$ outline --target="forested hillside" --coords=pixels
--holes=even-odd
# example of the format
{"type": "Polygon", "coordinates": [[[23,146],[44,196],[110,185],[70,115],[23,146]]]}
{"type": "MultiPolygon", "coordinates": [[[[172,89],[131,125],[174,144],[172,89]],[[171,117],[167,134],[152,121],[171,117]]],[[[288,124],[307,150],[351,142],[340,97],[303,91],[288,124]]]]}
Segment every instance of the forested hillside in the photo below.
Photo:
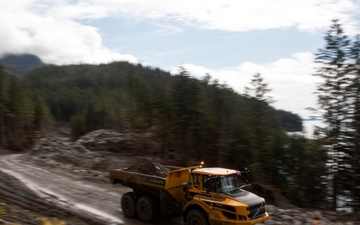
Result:
{"type": "MultiPolygon", "coordinates": [[[[246,151],[257,142],[248,137],[256,136],[258,140],[267,136],[266,132],[276,131],[271,137],[276,138],[275,133],[281,134],[284,130],[277,115],[287,118],[271,107],[264,101],[240,95],[236,93],[228,87],[211,80],[209,75],[201,81],[191,78],[186,70],[182,70],[179,75],[173,76],[158,69],[153,69],[121,62],[116,62],[111,64],[93,65],[50,66],[35,70],[24,77],[24,83],[39,96],[43,97],[53,116],[58,121],[72,121],[74,138],[93,130],[103,128],[112,129],[125,132],[150,132],[155,133],[162,146],[161,149],[172,151],[182,151],[190,149],[198,149],[194,152],[200,157],[209,153],[221,152],[225,150],[230,152],[241,144],[246,151]],[[259,127],[257,132],[255,126],[259,127]]],[[[210,162],[222,163],[222,157],[215,156],[210,162]]]]}
{"type": "MultiPolygon", "coordinates": [[[[266,184],[283,192],[292,198],[300,206],[315,206],[313,202],[320,202],[323,197],[321,176],[323,172],[326,158],[323,152],[318,151],[317,142],[308,140],[301,136],[289,136],[286,131],[301,130],[301,119],[292,113],[274,109],[267,100],[265,91],[254,95],[248,94],[244,95],[234,92],[231,88],[212,79],[210,75],[205,75],[202,80],[191,78],[186,70],[182,69],[174,76],[162,70],[121,62],[114,62],[109,64],[95,65],[77,65],[59,66],[49,65],[35,69],[21,78],[10,77],[2,73],[2,104],[1,112],[2,146],[9,147],[16,144],[18,150],[23,146],[18,142],[20,137],[29,142],[34,131],[43,132],[53,122],[70,123],[74,139],[90,131],[98,129],[111,129],[124,133],[133,134],[136,138],[140,133],[143,140],[142,144],[134,146],[133,150],[145,154],[156,154],[183,164],[189,159],[206,161],[209,166],[214,165],[241,169],[248,166],[253,172],[253,182],[266,184]],[[311,193],[319,193],[309,198],[301,197],[311,193]],[[14,95],[16,89],[18,94],[14,95]]],[[[256,83],[250,83],[249,90],[257,90],[256,83]]],[[[261,76],[257,75],[254,79],[261,87],[261,76]]]]}

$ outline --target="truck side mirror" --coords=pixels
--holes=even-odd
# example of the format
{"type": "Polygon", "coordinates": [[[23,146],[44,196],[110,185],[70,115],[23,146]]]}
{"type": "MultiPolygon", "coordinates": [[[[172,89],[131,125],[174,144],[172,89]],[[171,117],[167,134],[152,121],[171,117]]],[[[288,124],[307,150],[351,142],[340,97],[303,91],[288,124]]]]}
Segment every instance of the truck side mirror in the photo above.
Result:
{"type": "Polygon", "coordinates": [[[245,171],[244,176],[247,183],[249,184],[250,182],[251,177],[251,173],[250,169],[246,168],[245,167],[245,171]]]}
{"type": "Polygon", "coordinates": [[[244,181],[248,184],[250,183],[251,173],[250,169],[246,168],[242,171],[238,171],[238,175],[241,176],[244,181]]]}

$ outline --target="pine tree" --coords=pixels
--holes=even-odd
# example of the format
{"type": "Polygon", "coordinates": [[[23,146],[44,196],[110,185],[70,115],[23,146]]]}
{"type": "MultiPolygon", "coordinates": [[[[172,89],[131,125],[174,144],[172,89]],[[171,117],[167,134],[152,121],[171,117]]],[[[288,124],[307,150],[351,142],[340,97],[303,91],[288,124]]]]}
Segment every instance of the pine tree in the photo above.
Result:
{"type": "Polygon", "coordinates": [[[260,101],[265,102],[269,104],[273,103],[274,101],[272,97],[268,95],[271,90],[268,86],[268,85],[264,80],[264,79],[260,73],[255,73],[252,78],[250,84],[252,86],[248,87],[249,86],[245,87],[245,96],[250,97],[252,97],[260,101]]]}
{"type": "Polygon", "coordinates": [[[249,139],[251,141],[252,149],[252,160],[253,164],[252,167],[257,178],[265,182],[271,183],[276,171],[275,161],[273,155],[273,149],[275,133],[274,121],[270,121],[271,115],[273,111],[269,104],[273,103],[273,99],[268,95],[271,90],[268,85],[264,80],[260,73],[256,73],[253,77],[250,83],[250,87],[245,87],[245,96],[252,98],[249,114],[249,118],[247,126],[250,134],[249,139]]]}
{"type": "Polygon", "coordinates": [[[344,189],[341,186],[341,176],[346,170],[347,158],[349,150],[349,144],[346,140],[348,139],[346,132],[347,128],[349,103],[347,93],[349,81],[347,62],[348,62],[349,39],[344,33],[342,27],[337,20],[333,20],[333,23],[330,28],[325,37],[326,44],[324,48],[320,49],[316,55],[316,62],[320,65],[315,74],[323,80],[317,87],[318,101],[319,105],[324,112],[323,119],[327,126],[325,137],[327,141],[328,152],[330,159],[330,165],[329,177],[332,181],[331,190],[332,207],[335,211],[338,205],[337,199],[344,189]]]}
{"type": "Polygon", "coordinates": [[[20,88],[18,80],[15,76],[11,76],[8,83],[7,94],[8,98],[5,101],[5,107],[6,109],[4,117],[5,118],[6,136],[8,143],[8,147],[14,149],[20,149],[25,135],[24,133],[22,121],[22,102],[23,98],[22,93],[22,89],[20,88]]]}
{"type": "Polygon", "coordinates": [[[236,104],[231,97],[232,91],[225,84],[220,84],[218,80],[212,80],[210,75],[207,73],[202,81],[202,87],[201,97],[199,101],[199,117],[201,125],[198,129],[201,132],[198,138],[202,144],[199,143],[199,149],[201,149],[202,154],[208,156],[208,162],[217,165],[223,165],[228,161],[227,158],[231,158],[234,159],[234,155],[230,156],[229,148],[233,140],[231,133],[231,120],[233,111],[231,110],[236,104]]]}
{"type": "Polygon", "coordinates": [[[181,67],[179,73],[175,77],[171,95],[173,120],[171,131],[175,135],[174,146],[175,148],[181,151],[186,151],[190,154],[194,154],[194,147],[196,144],[197,129],[196,129],[199,119],[198,103],[199,103],[200,90],[198,86],[194,80],[190,77],[188,71],[181,67]]]}
{"type": "Polygon", "coordinates": [[[170,97],[171,99],[169,87],[164,80],[159,80],[157,85],[154,90],[153,95],[152,101],[154,112],[154,122],[156,129],[157,138],[159,142],[162,145],[161,150],[161,155],[165,158],[172,157],[168,154],[169,152],[169,148],[172,144],[171,139],[170,126],[171,128],[172,118],[171,106],[170,97]]]}
{"type": "Polygon", "coordinates": [[[352,152],[350,154],[350,158],[352,169],[350,177],[351,182],[352,203],[353,211],[358,212],[360,211],[360,147],[360,35],[357,35],[352,45],[350,51],[350,57],[351,61],[349,68],[349,72],[351,76],[351,85],[349,88],[349,94],[348,99],[353,102],[349,110],[351,114],[351,120],[349,132],[350,140],[353,144],[352,152]]]}
{"type": "Polygon", "coordinates": [[[44,131],[48,124],[49,125],[50,124],[52,120],[49,109],[46,104],[42,97],[38,96],[35,98],[34,121],[34,128],[42,134],[44,134],[44,131]]]}

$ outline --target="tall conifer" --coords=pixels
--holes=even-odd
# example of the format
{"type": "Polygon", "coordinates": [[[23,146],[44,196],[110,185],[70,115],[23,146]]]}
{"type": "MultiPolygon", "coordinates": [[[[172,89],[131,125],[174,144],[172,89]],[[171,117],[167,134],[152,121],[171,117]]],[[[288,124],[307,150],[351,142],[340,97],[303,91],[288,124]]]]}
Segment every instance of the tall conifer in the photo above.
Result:
{"type": "Polygon", "coordinates": [[[348,155],[349,145],[347,141],[347,129],[349,102],[347,98],[347,92],[349,84],[348,67],[347,68],[349,46],[350,42],[347,36],[345,35],[341,25],[338,20],[334,20],[325,37],[325,47],[318,50],[315,62],[319,64],[315,76],[322,78],[322,82],[317,85],[318,102],[320,107],[324,112],[323,119],[327,126],[325,134],[330,161],[329,178],[332,182],[330,189],[331,193],[331,207],[335,210],[338,206],[338,198],[343,192],[341,185],[341,175],[346,169],[346,156],[348,155]]]}
{"type": "Polygon", "coordinates": [[[350,61],[349,70],[351,77],[351,85],[349,88],[349,100],[353,103],[349,109],[351,121],[349,131],[350,140],[353,144],[352,143],[353,148],[349,155],[352,168],[351,173],[349,177],[352,182],[350,185],[352,201],[353,202],[352,206],[354,211],[359,212],[360,210],[360,35],[355,37],[355,41],[352,43],[350,51],[350,61]]]}
{"type": "Polygon", "coordinates": [[[260,73],[256,73],[251,80],[250,86],[245,88],[245,96],[252,98],[248,123],[249,135],[250,133],[249,140],[251,140],[252,150],[253,168],[255,173],[261,181],[271,183],[275,174],[276,166],[274,165],[275,161],[273,156],[274,132],[274,127],[272,127],[273,122],[270,121],[271,107],[268,105],[273,102],[272,98],[268,95],[271,90],[268,85],[264,80],[260,73]]]}

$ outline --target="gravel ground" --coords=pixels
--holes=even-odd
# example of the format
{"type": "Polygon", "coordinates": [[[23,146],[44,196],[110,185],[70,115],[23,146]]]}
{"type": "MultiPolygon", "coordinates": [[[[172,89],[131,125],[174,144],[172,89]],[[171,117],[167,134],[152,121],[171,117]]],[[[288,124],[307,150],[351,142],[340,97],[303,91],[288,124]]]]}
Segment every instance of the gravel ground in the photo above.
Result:
{"type": "Polygon", "coordinates": [[[0,216],[4,223],[4,221],[26,225],[40,225],[43,218],[60,218],[67,221],[67,224],[79,225],[96,224],[103,224],[99,221],[97,222],[89,219],[89,218],[80,216],[48,202],[39,197],[30,190],[18,180],[13,177],[1,172],[0,173],[1,178],[0,189],[0,203],[4,210],[4,214],[0,216]]]}

